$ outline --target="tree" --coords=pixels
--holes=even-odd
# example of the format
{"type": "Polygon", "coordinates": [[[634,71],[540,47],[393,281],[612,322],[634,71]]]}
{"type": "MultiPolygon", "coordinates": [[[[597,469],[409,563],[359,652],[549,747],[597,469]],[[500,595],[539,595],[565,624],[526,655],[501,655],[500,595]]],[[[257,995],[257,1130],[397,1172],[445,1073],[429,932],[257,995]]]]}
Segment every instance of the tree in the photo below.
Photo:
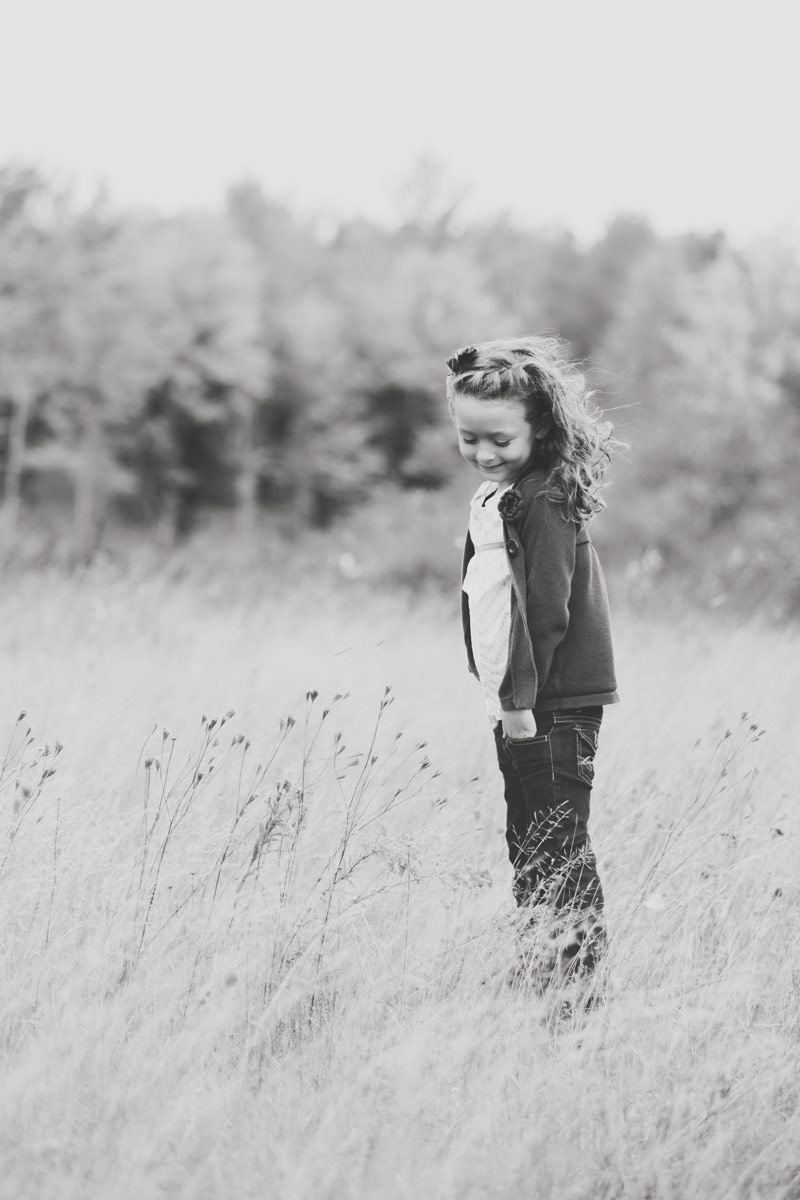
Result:
{"type": "Polygon", "coordinates": [[[592,355],[601,344],[607,330],[627,292],[631,275],[636,266],[656,244],[656,236],[651,226],[644,218],[629,214],[620,214],[611,221],[602,237],[590,246],[584,257],[581,283],[577,300],[577,328],[573,334],[573,350],[577,357],[583,359],[592,355]]]}
{"type": "Polygon", "coordinates": [[[722,557],[742,538],[747,542],[755,514],[774,510],[773,533],[783,537],[788,512],[800,516],[790,481],[797,471],[800,424],[787,399],[784,382],[791,357],[787,329],[791,327],[790,310],[800,313],[797,263],[783,270],[783,290],[776,286],[775,260],[734,251],[718,238],[701,241],[694,237],[661,244],[634,269],[630,290],[608,333],[602,360],[617,368],[621,401],[635,404],[636,422],[628,436],[632,444],[632,466],[621,473],[615,508],[621,532],[630,549],[656,545],[666,561],[689,563],[704,553],[721,568],[722,557]],[[718,538],[727,539],[727,551],[711,551],[718,538]]]}
{"type": "Polygon", "coordinates": [[[12,546],[17,538],[23,474],[28,458],[28,426],[35,404],[53,390],[60,378],[65,344],[60,323],[60,301],[64,294],[63,249],[65,198],[53,191],[38,172],[25,168],[4,168],[0,170],[0,417],[5,417],[5,433],[0,444],[4,451],[0,463],[3,502],[0,514],[0,542],[12,546]]]}
{"type": "Polygon", "coordinates": [[[456,347],[504,327],[509,319],[492,295],[481,270],[466,247],[454,244],[439,248],[379,237],[376,232],[371,239],[345,240],[338,246],[336,262],[336,303],[344,315],[344,326],[353,361],[352,379],[363,400],[369,442],[381,455],[385,476],[401,483],[430,486],[443,482],[451,473],[450,437],[441,436],[449,420],[444,399],[445,360],[456,347]]]}
{"type": "Polygon", "coordinates": [[[259,278],[247,249],[225,218],[195,215],[131,225],[118,247],[117,265],[126,285],[120,294],[125,310],[116,314],[117,350],[125,355],[124,384],[136,410],[136,429],[129,455],[130,465],[140,478],[145,514],[158,516],[167,538],[186,530],[199,503],[222,503],[236,506],[241,524],[249,528],[254,521],[260,460],[256,431],[258,407],[269,386],[272,363],[259,338],[259,278]]]}

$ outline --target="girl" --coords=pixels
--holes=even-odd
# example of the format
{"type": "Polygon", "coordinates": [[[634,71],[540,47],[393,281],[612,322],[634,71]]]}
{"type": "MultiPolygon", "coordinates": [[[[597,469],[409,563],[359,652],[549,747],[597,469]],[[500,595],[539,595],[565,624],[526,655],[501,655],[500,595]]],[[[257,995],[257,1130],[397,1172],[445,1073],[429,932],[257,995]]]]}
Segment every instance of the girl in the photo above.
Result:
{"type": "Polygon", "coordinates": [[[462,615],[469,667],[482,684],[494,734],[507,807],[507,843],[514,874],[513,893],[524,912],[526,937],[512,980],[526,977],[543,989],[552,983],[591,973],[605,947],[602,888],[587,830],[594,761],[604,704],[617,701],[607,595],[598,559],[586,525],[603,504],[598,489],[613,447],[612,429],[589,404],[583,376],[565,359],[560,341],[551,338],[519,337],[486,342],[460,350],[448,361],[447,394],[462,457],[484,477],[472,501],[462,569],[462,615]]]}

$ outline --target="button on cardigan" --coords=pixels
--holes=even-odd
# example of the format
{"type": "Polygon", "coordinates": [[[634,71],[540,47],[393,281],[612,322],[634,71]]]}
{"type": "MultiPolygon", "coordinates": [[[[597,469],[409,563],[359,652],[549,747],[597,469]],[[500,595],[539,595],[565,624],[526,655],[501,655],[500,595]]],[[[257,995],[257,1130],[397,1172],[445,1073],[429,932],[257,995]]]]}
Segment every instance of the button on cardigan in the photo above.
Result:
{"type": "MultiPolygon", "coordinates": [[[[503,520],[505,548],[512,581],[508,662],[498,691],[502,710],[531,709],[549,710],[614,703],[618,700],[607,593],[601,567],[586,527],[565,520],[557,504],[544,495],[548,472],[535,469],[514,484],[523,501],[513,520],[503,520]]],[[[472,646],[468,597],[462,593],[462,622],[470,672],[478,676],[472,646]]],[[[475,549],[467,532],[462,568],[462,584],[475,549]]]]}

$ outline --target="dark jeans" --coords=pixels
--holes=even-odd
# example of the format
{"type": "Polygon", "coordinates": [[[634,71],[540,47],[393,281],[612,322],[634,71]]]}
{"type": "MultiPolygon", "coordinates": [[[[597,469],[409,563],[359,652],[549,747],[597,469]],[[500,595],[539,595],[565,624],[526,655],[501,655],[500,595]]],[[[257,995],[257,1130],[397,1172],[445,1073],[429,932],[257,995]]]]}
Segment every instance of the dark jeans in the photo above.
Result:
{"type": "Polygon", "coordinates": [[[518,905],[529,907],[533,918],[545,908],[561,919],[562,930],[576,929],[572,954],[580,954],[589,968],[604,944],[603,893],[588,832],[590,800],[602,707],[535,712],[537,735],[518,739],[504,737],[501,724],[495,728],[498,761],[504,780],[507,811],[506,835],[509,855],[514,871],[514,893],[518,905]]]}

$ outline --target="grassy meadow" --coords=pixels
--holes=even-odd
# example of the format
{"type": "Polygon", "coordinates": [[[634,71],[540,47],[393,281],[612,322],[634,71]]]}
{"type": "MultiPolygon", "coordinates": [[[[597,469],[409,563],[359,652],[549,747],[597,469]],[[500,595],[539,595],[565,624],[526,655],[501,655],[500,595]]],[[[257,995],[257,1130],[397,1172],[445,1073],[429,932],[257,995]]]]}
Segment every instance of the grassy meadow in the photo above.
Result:
{"type": "Polygon", "coordinates": [[[403,1197],[716,1198],[800,1196],[800,956],[796,699],[800,685],[798,634],[706,615],[662,619],[615,610],[621,704],[607,711],[598,755],[592,830],[606,890],[611,941],[607,1003],[579,1019],[560,1016],[556,1003],[503,987],[515,941],[500,784],[478,686],[466,673],[454,597],[414,599],[344,579],[339,589],[243,587],[199,575],[121,574],[99,563],[81,575],[35,572],[5,576],[0,593],[0,879],[2,926],[0,1194],[4,1197],[97,1198],[403,1197]]]}

